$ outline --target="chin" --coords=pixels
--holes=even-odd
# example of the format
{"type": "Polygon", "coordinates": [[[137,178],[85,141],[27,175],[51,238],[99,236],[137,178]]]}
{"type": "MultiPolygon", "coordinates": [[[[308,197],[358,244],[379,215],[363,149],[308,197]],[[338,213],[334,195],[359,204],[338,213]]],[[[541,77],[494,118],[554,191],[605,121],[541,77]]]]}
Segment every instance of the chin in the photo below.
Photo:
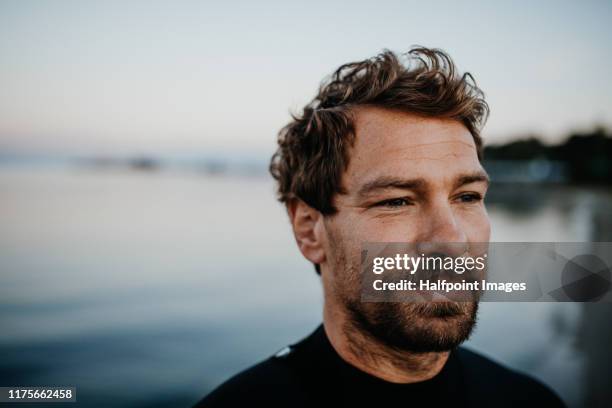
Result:
{"type": "Polygon", "coordinates": [[[447,351],[456,347],[469,338],[475,326],[478,306],[477,302],[438,302],[416,303],[363,303],[348,305],[352,323],[356,328],[385,346],[399,351],[420,352],[434,352],[447,351]]]}

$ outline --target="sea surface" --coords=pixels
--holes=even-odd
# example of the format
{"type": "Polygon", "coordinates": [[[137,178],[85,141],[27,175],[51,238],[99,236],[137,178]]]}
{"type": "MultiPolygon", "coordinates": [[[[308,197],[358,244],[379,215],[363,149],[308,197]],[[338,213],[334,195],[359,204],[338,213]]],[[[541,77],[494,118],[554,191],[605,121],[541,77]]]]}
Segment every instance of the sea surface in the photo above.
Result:
{"type": "MultiPolygon", "coordinates": [[[[275,201],[273,183],[263,175],[210,174],[199,172],[86,168],[82,166],[5,166],[0,168],[0,386],[77,386],[77,407],[188,407],[228,377],[310,333],[321,322],[321,287],[312,266],[301,257],[294,243],[283,207],[275,201]]],[[[570,406],[593,405],[610,396],[612,308],[607,304],[552,303],[484,303],[476,331],[466,345],[516,369],[532,374],[556,390],[570,406]]],[[[507,185],[493,188],[487,202],[495,241],[612,241],[612,192],[594,188],[507,185]]]]}

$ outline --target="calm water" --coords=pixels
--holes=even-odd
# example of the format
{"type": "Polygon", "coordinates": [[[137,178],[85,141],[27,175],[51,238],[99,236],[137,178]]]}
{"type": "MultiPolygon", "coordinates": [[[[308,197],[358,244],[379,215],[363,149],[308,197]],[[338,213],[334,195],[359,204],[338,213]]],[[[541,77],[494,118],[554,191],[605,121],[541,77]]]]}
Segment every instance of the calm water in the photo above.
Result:
{"type": "MultiPolygon", "coordinates": [[[[274,201],[272,184],[266,177],[215,177],[198,174],[163,172],[98,171],[74,168],[32,169],[0,167],[0,385],[75,385],[80,406],[189,406],[229,376],[309,333],[320,322],[322,300],[317,276],[295,247],[283,208],[274,201]]],[[[569,404],[577,406],[609,394],[609,378],[612,311],[608,305],[489,303],[482,305],[479,325],[468,345],[515,368],[531,373],[557,390],[569,404]]],[[[516,187],[492,190],[489,207],[495,241],[612,241],[611,193],[586,189],[532,189],[516,187]]]]}

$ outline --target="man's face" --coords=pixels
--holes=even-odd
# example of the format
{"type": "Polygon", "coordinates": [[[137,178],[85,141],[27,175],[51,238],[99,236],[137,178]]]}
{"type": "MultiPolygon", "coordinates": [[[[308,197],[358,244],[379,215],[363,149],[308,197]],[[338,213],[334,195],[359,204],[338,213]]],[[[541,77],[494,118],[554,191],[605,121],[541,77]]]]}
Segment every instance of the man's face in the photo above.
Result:
{"type": "Polygon", "coordinates": [[[334,202],[339,212],[323,221],[328,238],[325,246],[326,260],[322,267],[326,296],[332,296],[348,313],[352,326],[396,349],[415,351],[438,351],[447,350],[459,344],[469,336],[475,322],[477,304],[449,302],[425,303],[360,303],[360,278],[361,247],[364,242],[459,243],[469,244],[489,242],[490,226],[483,200],[488,185],[485,173],[478,159],[473,137],[464,125],[457,121],[441,119],[423,118],[404,113],[375,108],[360,108],[355,115],[356,139],[350,153],[350,162],[341,182],[347,193],[336,195],[334,202]]]}

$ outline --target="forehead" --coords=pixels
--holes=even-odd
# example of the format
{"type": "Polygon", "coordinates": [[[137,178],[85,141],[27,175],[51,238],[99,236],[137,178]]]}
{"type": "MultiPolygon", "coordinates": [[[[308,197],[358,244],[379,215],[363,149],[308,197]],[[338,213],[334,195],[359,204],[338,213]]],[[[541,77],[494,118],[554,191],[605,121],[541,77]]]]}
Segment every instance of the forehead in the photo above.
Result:
{"type": "Polygon", "coordinates": [[[355,142],[350,151],[350,162],[343,178],[344,185],[350,190],[361,182],[379,176],[420,177],[433,181],[449,179],[459,173],[481,169],[473,137],[467,128],[456,120],[420,117],[412,114],[371,107],[357,109],[355,113],[355,142]]]}

